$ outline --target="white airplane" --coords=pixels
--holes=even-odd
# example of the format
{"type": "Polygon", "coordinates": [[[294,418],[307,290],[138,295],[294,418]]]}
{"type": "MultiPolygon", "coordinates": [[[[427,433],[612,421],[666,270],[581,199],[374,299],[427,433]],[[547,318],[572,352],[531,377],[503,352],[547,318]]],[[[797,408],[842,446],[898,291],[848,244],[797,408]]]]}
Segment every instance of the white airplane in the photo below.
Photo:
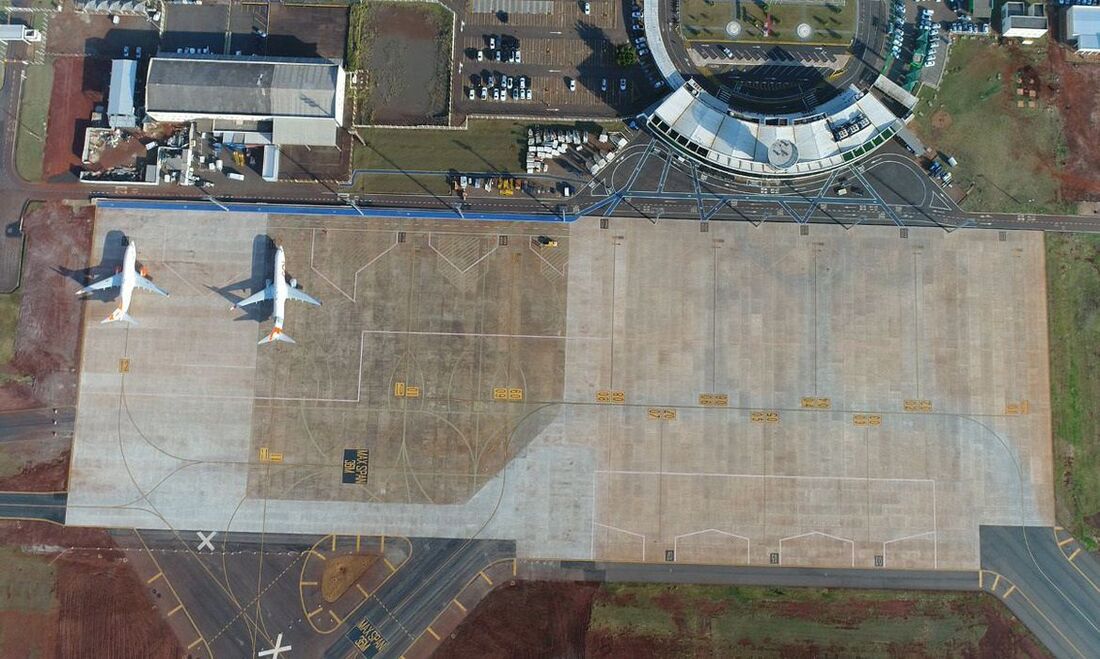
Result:
{"type": "Polygon", "coordinates": [[[101,323],[124,321],[134,325],[138,323],[128,313],[133,291],[137,287],[151,291],[165,297],[169,294],[157,286],[146,277],[147,272],[143,266],[139,272],[136,268],[136,244],[131,240],[126,247],[122,267],[111,277],[86,286],[78,291],[77,295],[87,294],[99,290],[114,288],[120,288],[120,297],[119,306],[105,319],[101,323]]]}
{"type": "Polygon", "coordinates": [[[287,280],[285,268],[285,258],[282,246],[276,248],[273,279],[268,281],[264,289],[235,304],[234,309],[265,300],[273,300],[273,310],[274,326],[269,334],[258,342],[260,345],[277,341],[296,343],[291,337],[284,333],[283,326],[285,317],[284,312],[284,307],[286,299],[293,299],[320,307],[320,302],[297,288],[297,279],[287,280]]]}

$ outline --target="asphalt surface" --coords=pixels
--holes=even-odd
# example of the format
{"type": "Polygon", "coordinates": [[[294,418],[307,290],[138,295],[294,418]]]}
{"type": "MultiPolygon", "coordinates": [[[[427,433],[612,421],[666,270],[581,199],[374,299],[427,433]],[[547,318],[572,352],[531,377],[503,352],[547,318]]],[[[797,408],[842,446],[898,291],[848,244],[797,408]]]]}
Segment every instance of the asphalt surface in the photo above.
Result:
{"type": "Polygon", "coordinates": [[[33,520],[40,520],[64,525],[67,497],[67,493],[63,492],[53,493],[36,493],[0,492],[0,519],[33,520]]]}
{"type": "Polygon", "coordinates": [[[378,656],[399,657],[472,578],[494,561],[515,556],[514,542],[485,540],[443,539],[412,539],[413,553],[397,574],[371,595],[366,605],[347,621],[349,632],[339,637],[323,654],[328,659],[341,659],[362,654],[352,645],[357,635],[354,628],[362,620],[368,621],[385,639],[387,649],[378,656]]]}
{"type": "Polygon", "coordinates": [[[51,436],[55,433],[59,435],[72,435],[75,416],[75,408],[43,408],[6,412],[0,412],[0,443],[33,440],[51,436]]]}
{"type": "Polygon", "coordinates": [[[978,572],[972,571],[837,569],[778,567],[742,567],[695,565],[625,564],[581,561],[575,562],[562,561],[560,565],[561,574],[571,580],[607,582],[625,582],[810,587],[960,591],[978,590],[978,572]]]}
{"type": "Polygon", "coordinates": [[[1058,657],[1081,658],[1100,657],[1100,561],[1086,551],[1077,551],[1076,542],[1048,527],[982,526],[980,532],[981,548],[982,588],[1000,598],[1027,627],[1058,657]]]}

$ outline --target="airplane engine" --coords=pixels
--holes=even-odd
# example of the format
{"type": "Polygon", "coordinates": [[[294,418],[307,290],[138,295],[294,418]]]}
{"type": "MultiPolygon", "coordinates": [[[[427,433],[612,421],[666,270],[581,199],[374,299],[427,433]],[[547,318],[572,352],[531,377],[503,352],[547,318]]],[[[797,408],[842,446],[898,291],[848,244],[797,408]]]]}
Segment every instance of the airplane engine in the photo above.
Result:
{"type": "Polygon", "coordinates": [[[297,278],[291,278],[289,284],[291,288],[298,288],[298,283],[296,279],[297,278]]]}

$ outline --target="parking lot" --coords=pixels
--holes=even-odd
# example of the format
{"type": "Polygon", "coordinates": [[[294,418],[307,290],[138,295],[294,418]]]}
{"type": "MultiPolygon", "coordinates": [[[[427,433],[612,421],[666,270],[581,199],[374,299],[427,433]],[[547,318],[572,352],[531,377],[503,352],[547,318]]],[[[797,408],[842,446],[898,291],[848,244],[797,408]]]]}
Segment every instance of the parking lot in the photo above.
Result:
{"type": "Polygon", "coordinates": [[[659,92],[654,83],[660,80],[644,42],[634,43],[642,34],[638,22],[630,20],[631,6],[605,0],[588,2],[587,13],[583,2],[540,2],[536,0],[475,0],[459,18],[464,23],[456,38],[454,87],[455,109],[458,116],[481,115],[614,116],[634,112],[649,104],[659,92]],[[633,42],[641,64],[622,68],[616,62],[616,45],[633,42]]]}

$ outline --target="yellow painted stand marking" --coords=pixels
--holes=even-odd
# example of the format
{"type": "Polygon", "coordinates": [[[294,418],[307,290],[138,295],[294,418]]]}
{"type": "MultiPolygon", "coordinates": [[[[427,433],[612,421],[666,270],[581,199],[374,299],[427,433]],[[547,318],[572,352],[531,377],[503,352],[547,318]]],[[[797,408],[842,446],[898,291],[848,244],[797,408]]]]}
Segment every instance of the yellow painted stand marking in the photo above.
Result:
{"type": "Polygon", "coordinates": [[[880,426],[882,421],[881,415],[871,415],[857,414],[853,416],[853,423],[857,426],[880,426]]]}
{"type": "Polygon", "coordinates": [[[428,626],[426,629],[433,638],[438,641],[441,637],[433,630],[431,626],[428,626]]]}
{"type": "Polygon", "coordinates": [[[197,645],[203,641],[203,637],[199,636],[196,640],[191,643],[187,648],[189,650],[193,648],[197,645]]]}
{"type": "Polygon", "coordinates": [[[467,613],[467,608],[463,605],[456,599],[452,599],[453,603],[465,613],[466,611],[467,613]]]}
{"type": "Polygon", "coordinates": [[[754,423],[778,423],[780,419],[779,413],[776,411],[754,411],[750,413],[750,421],[754,423]]]}
{"type": "Polygon", "coordinates": [[[721,407],[728,406],[728,394],[718,393],[703,393],[699,395],[699,403],[701,406],[712,407],[721,407]]]}
{"type": "Polygon", "coordinates": [[[402,382],[396,382],[394,385],[394,397],[404,397],[405,393],[405,384],[402,382]]]}
{"type": "Polygon", "coordinates": [[[675,409],[665,408],[649,408],[647,411],[647,418],[651,420],[662,420],[669,421],[677,419],[677,412],[675,409]]]}
{"type": "Polygon", "coordinates": [[[596,392],[596,401],[602,403],[625,403],[625,393],[621,391],[601,390],[596,392]]]}
{"type": "Polygon", "coordinates": [[[489,585],[493,585],[493,583],[491,579],[483,572],[485,571],[482,571],[478,573],[489,585]]]}
{"type": "Polygon", "coordinates": [[[147,580],[146,584],[151,584],[158,579],[163,576],[163,572],[159,572],[147,580]]]}
{"type": "Polygon", "coordinates": [[[933,409],[932,401],[926,400],[906,399],[903,403],[903,410],[909,412],[931,412],[933,409]]]}
{"type": "Polygon", "coordinates": [[[831,408],[831,398],[815,397],[801,397],[801,407],[807,409],[819,409],[823,410],[831,408]]]}
{"type": "Polygon", "coordinates": [[[1002,598],[1006,599],[1016,590],[1016,586],[1015,585],[1011,585],[1002,598]]]}
{"type": "Polygon", "coordinates": [[[365,598],[369,598],[370,596],[369,592],[363,588],[360,584],[357,583],[356,586],[359,591],[365,598]]]}
{"type": "Polygon", "coordinates": [[[129,372],[130,366],[130,359],[126,358],[119,359],[119,372],[124,374],[129,372]]]}
{"type": "Polygon", "coordinates": [[[182,603],[178,605],[167,614],[167,617],[171,617],[174,614],[183,609],[183,605],[182,603]]]}

